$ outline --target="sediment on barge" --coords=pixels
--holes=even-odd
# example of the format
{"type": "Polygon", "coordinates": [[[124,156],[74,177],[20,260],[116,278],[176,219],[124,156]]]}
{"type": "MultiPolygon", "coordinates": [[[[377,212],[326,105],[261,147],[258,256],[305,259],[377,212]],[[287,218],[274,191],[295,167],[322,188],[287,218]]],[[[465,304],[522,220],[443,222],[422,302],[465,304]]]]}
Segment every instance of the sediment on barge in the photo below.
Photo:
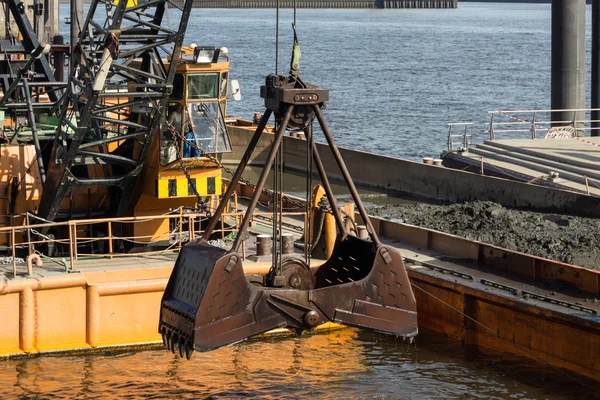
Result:
{"type": "Polygon", "coordinates": [[[405,204],[374,206],[369,209],[370,213],[388,219],[424,227],[513,250],[571,264],[593,269],[600,269],[600,236],[600,219],[510,209],[493,202],[476,201],[449,205],[419,204],[405,204]]]}

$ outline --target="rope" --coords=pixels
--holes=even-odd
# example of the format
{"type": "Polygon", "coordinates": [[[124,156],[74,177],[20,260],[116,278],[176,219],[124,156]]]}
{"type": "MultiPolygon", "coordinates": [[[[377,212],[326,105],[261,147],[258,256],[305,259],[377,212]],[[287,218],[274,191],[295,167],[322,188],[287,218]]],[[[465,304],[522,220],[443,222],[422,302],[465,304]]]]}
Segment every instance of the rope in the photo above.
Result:
{"type": "MultiPolygon", "coordinates": [[[[506,113],[501,110],[500,110],[495,111],[495,112],[508,118],[520,122],[532,123],[532,121],[531,121],[514,116],[506,113]]],[[[532,124],[537,128],[535,129],[548,130],[548,129],[536,124],[532,124]]]]}

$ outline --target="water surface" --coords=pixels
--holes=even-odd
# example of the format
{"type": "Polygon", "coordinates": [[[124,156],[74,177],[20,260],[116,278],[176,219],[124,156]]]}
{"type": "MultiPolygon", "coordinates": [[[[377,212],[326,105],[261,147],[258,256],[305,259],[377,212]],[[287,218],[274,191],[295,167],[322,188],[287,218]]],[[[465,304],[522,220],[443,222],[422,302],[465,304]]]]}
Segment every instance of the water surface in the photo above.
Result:
{"type": "Polygon", "coordinates": [[[166,350],[158,350],[113,354],[61,357],[46,357],[0,363],[0,374],[3,384],[0,389],[3,398],[67,399],[150,398],[227,398],[292,399],[297,398],[328,399],[592,399],[593,395],[560,375],[534,364],[495,354],[484,355],[464,348],[457,343],[426,333],[420,334],[414,344],[352,329],[344,329],[325,334],[279,339],[253,340],[207,353],[195,353],[191,360],[180,359],[166,350]]]}
{"type": "MultiPolygon", "coordinates": [[[[350,9],[300,9],[297,13],[298,33],[302,51],[301,74],[306,81],[329,88],[331,92],[325,115],[339,144],[351,148],[405,158],[418,159],[423,156],[437,156],[446,146],[447,122],[470,121],[477,123],[475,133],[486,128],[488,110],[545,109],[550,107],[551,4],[487,3],[461,3],[457,9],[350,9]]],[[[264,106],[259,96],[259,88],[267,74],[275,72],[275,9],[193,9],[184,43],[228,48],[231,56],[231,77],[240,81],[243,97],[242,102],[231,102],[228,113],[250,119],[254,111],[264,111],[264,106]]],[[[292,10],[282,10],[280,18],[280,42],[279,73],[288,73],[292,45],[292,10]]],[[[68,15],[68,5],[61,5],[61,19],[68,15]]],[[[591,12],[588,5],[588,49],[591,12]]],[[[64,24],[61,32],[68,32],[64,24]]]]}

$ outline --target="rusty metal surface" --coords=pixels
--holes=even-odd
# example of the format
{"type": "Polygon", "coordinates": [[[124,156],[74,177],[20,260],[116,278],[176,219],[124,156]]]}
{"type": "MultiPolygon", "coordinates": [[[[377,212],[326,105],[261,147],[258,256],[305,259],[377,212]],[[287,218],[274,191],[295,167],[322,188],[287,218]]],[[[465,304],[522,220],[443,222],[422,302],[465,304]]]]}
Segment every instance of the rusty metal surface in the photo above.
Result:
{"type": "Polygon", "coordinates": [[[417,271],[422,275],[430,276],[484,292],[500,296],[525,306],[560,314],[580,320],[597,323],[600,330],[600,298],[580,290],[561,280],[551,279],[542,280],[526,277],[516,272],[486,267],[466,258],[452,257],[440,252],[416,247],[384,237],[383,242],[398,249],[402,255],[409,271],[417,271]]]}
{"type": "Polygon", "coordinates": [[[332,258],[316,271],[314,288],[303,290],[254,286],[244,275],[240,256],[217,249],[202,240],[185,246],[182,251],[163,297],[159,330],[170,349],[191,356],[191,350],[206,351],[239,341],[278,327],[287,327],[298,331],[309,330],[322,323],[331,321],[402,336],[414,336],[417,332],[416,303],[399,253],[391,247],[383,245],[374,247],[373,243],[351,236],[337,243],[332,258]]]}
{"type": "MultiPolygon", "coordinates": [[[[462,341],[465,345],[496,350],[534,359],[539,362],[598,380],[600,376],[600,364],[598,360],[600,348],[600,300],[597,294],[581,290],[581,286],[569,281],[558,279],[540,279],[540,275],[526,275],[514,264],[507,264],[508,268],[497,268],[470,258],[464,248],[462,256],[450,256],[447,252],[409,245],[402,241],[381,235],[383,243],[393,246],[402,254],[411,282],[415,288],[420,328],[433,330],[462,341]]],[[[450,250],[456,242],[451,238],[445,242],[442,236],[436,238],[439,246],[450,250]]]]}
{"type": "Polygon", "coordinates": [[[412,225],[401,223],[397,223],[372,216],[370,219],[376,231],[382,236],[397,243],[403,243],[414,248],[429,250],[436,254],[470,261],[477,264],[482,270],[498,273],[508,272],[519,275],[522,280],[530,278],[536,282],[559,281],[591,298],[600,297],[600,271],[568,264],[498,247],[490,244],[474,241],[461,237],[412,225]]]}
{"type": "Polygon", "coordinates": [[[473,281],[450,277],[423,267],[406,265],[413,286],[420,288],[415,291],[418,306],[419,324],[420,328],[433,330],[459,340],[465,345],[505,352],[532,359],[555,368],[569,371],[564,378],[568,380],[572,372],[597,380],[600,376],[600,366],[597,355],[600,351],[600,320],[598,316],[531,299],[527,299],[500,289],[488,288],[473,281]]]}

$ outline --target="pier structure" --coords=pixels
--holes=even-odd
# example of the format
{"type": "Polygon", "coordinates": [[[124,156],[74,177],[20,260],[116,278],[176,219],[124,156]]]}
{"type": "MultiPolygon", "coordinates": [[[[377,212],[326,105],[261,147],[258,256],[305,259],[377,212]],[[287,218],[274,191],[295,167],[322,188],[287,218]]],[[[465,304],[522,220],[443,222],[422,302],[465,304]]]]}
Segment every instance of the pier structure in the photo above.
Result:
{"type": "Polygon", "coordinates": [[[392,9],[397,8],[457,8],[458,4],[458,0],[381,0],[375,1],[376,5],[375,9],[376,8],[392,9]]]}
{"type": "MultiPolygon", "coordinates": [[[[296,8],[365,8],[388,9],[413,8],[457,8],[458,0],[296,0],[296,8]]],[[[193,8],[276,8],[276,0],[195,0],[193,4],[193,8]]],[[[280,0],[278,5],[282,8],[291,8],[295,5],[293,0],[280,0]]],[[[183,0],[175,0],[176,3],[183,2],[183,0]]]]}
{"type": "Polygon", "coordinates": [[[591,136],[600,136],[600,2],[596,1],[592,3],[592,17],[591,64],[591,110],[592,127],[591,136]]]}
{"type": "MultiPolygon", "coordinates": [[[[585,0],[554,0],[552,4],[551,87],[551,109],[556,110],[585,110],[586,45],[585,41],[586,31],[585,10],[586,4],[585,0]]],[[[579,121],[585,118],[581,111],[574,112],[570,111],[552,113],[552,119],[558,125],[564,125],[566,121],[579,121]]],[[[577,131],[578,135],[583,132],[577,131]]]]}

